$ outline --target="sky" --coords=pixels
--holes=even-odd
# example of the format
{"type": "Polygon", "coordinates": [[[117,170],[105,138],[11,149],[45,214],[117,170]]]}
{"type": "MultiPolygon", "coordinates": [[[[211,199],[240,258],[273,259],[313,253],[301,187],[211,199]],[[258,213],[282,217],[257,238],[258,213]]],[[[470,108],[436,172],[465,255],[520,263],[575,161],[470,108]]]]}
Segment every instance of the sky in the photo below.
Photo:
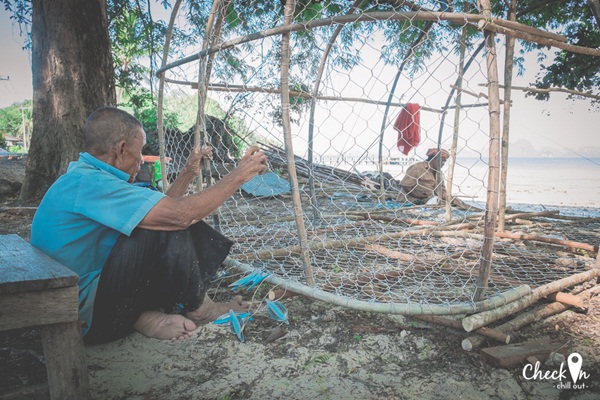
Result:
{"type": "MultiPolygon", "coordinates": [[[[513,92],[513,104],[511,122],[511,142],[522,140],[528,141],[536,148],[551,147],[560,149],[577,157],[586,147],[595,147],[591,154],[586,153],[587,156],[600,157],[600,136],[597,131],[600,124],[600,111],[594,109],[587,100],[576,101],[566,100],[566,95],[559,93],[553,93],[549,102],[540,102],[525,97],[522,92],[513,92]]],[[[2,8],[0,12],[0,65],[0,108],[32,98],[31,62],[28,52],[22,49],[24,40],[19,35],[19,26],[9,19],[9,13],[2,8]]],[[[525,77],[515,77],[514,86],[528,86],[533,80],[534,75],[532,67],[525,77]]],[[[434,137],[436,120],[431,120],[432,134],[434,137]]],[[[527,62],[531,67],[536,61],[532,55],[527,62]]],[[[475,88],[479,91],[485,92],[485,88],[475,88]]],[[[463,101],[473,101],[466,96],[463,101]]],[[[345,94],[351,97],[354,93],[349,92],[345,94]]],[[[300,130],[307,128],[299,125],[300,130]]],[[[426,124],[429,117],[424,117],[426,124]]],[[[393,76],[393,72],[386,75],[393,76]]],[[[352,111],[357,109],[354,105],[352,111]]],[[[386,76],[382,71],[381,76],[386,76]]]]}

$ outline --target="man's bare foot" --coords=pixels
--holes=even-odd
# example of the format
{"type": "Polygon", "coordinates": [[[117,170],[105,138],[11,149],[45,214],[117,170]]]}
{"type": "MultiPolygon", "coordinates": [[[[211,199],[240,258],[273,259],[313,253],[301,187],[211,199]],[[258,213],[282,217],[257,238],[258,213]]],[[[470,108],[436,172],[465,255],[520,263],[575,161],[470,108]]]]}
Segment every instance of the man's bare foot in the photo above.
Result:
{"type": "Polygon", "coordinates": [[[193,321],[181,315],[175,314],[167,314],[157,311],[144,311],[134,324],[134,329],[138,331],[147,337],[165,340],[183,340],[189,338],[197,327],[193,321]]]}
{"type": "Polygon", "coordinates": [[[204,300],[199,308],[186,314],[186,317],[190,319],[198,325],[205,324],[214,320],[231,310],[235,312],[243,312],[248,310],[251,303],[243,301],[241,296],[237,296],[228,302],[226,303],[216,303],[210,299],[206,294],[204,300]]]}

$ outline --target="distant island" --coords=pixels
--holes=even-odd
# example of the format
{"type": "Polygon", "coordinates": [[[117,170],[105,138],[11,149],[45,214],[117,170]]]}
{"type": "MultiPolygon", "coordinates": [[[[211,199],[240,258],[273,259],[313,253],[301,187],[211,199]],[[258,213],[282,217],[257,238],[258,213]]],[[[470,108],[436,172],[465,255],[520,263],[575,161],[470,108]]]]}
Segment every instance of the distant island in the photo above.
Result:
{"type": "MultiPolygon", "coordinates": [[[[536,146],[526,139],[520,139],[509,143],[509,157],[512,158],[600,158],[600,146],[574,144],[571,148],[544,146],[536,146]]],[[[465,158],[480,157],[480,154],[468,149],[462,149],[458,157],[465,158]]],[[[481,155],[487,159],[488,153],[481,155]]]]}

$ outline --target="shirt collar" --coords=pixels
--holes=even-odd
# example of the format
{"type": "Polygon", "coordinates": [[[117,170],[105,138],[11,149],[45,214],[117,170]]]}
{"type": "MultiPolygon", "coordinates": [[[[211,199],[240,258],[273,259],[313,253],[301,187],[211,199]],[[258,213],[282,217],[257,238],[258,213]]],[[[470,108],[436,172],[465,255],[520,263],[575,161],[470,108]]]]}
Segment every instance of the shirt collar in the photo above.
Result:
{"type": "Polygon", "coordinates": [[[79,161],[92,165],[92,166],[107,172],[113,175],[119,179],[129,182],[130,176],[129,174],[118,169],[93,156],[87,152],[80,153],[79,161]]]}

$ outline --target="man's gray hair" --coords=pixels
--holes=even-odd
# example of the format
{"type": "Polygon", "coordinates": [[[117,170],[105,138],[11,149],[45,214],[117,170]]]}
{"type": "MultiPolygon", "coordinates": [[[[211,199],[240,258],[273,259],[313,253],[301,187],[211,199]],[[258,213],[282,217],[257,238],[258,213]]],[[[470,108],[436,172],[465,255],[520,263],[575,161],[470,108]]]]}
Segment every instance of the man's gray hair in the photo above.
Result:
{"type": "Polygon", "coordinates": [[[136,118],[130,114],[122,110],[112,107],[103,107],[93,112],[87,119],[84,125],[83,130],[84,150],[93,155],[101,156],[109,152],[114,145],[121,140],[129,140],[134,137],[138,128],[143,128],[142,123],[136,118]]]}

